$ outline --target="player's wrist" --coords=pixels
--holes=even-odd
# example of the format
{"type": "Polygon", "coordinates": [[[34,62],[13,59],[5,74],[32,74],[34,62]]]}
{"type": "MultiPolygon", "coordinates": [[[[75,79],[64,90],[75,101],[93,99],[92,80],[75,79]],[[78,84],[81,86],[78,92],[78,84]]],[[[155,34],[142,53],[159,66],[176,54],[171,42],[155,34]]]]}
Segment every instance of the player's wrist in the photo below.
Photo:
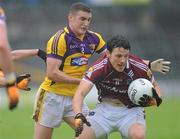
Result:
{"type": "Polygon", "coordinates": [[[46,64],[46,52],[40,49],[38,49],[37,56],[44,60],[46,64]]]}
{"type": "Polygon", "coordinates": [[[77,114],[76,112],[75,119],[78,119],[85,116],[80,112],[78,112],[77,114]]]}
{"type": "Polygon", "coordinates": [[[41,49],[37,49],[37,55],[40,56],[42,50],[41,49]]]}
{"type": "Polygon", "coordinates": [[[150,70],[152,66],[151,65],[152,61],[149,61],[148,66],[148,67],[150,70]]]}

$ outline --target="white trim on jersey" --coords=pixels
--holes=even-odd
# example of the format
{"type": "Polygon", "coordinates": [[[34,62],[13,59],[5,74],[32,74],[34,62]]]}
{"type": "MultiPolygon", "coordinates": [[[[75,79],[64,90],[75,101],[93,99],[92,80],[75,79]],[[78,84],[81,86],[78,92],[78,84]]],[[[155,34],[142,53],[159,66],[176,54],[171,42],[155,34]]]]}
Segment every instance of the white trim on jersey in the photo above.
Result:
{"type": "Polygon", "coordinates": [[[132,59],[129,59],[130,63],[135,66],[136,66],[145,71],[147,71],[148,68],[146,64],[141,63],[132,59]]]}
{"type": "Polygon", "coordinates": [[[105,49],[100,53],[98,54],[102,54],[107,51],[107,48],[105,49]]]}
{"type": "Polygon", "coordinates": [[[128,73],[129,76],[132,77],[134,76],[134,74],[132,70],[131,69],[128,73]]]}
{"type": "Polygon", "coordinates": [[[105,66],[103,65],[106,64],[108,62],[108,58],[106,58],[101,61],[101,62],[94,65],[93,66],[93,71],[95,71],[105,66]]]}
{"type": "Polygon", "coordinates": [[[126,68],[129,69],[129,61],[127,60],[126,68]]]}

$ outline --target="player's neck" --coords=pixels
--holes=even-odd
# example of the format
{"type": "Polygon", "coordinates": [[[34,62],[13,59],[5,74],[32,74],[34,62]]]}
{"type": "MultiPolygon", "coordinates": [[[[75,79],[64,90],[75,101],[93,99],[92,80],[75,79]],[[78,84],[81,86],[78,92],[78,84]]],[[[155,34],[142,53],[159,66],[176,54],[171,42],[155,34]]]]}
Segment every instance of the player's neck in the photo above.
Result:
{"type": "Polygon", "coordinates": [[[80,39],[82,41],[84,37],[84,34],[79,34],[75,31],[77,30],[73,28],[74,27],[69,24],[69,27],[74,34],[76,38],[80,39]]]}

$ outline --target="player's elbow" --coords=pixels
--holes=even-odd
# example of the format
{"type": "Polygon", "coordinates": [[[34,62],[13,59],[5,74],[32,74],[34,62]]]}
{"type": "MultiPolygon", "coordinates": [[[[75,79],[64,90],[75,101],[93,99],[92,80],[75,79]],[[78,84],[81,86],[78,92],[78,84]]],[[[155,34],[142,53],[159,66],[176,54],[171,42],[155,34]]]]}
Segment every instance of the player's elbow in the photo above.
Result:
{"type": "Polygon", "coordinates": [[[57,78],[57,73],[53,70],[51,71],[47,71],[47,76],[50,80],[54,80],[55,78],[56,76],[57,78]]]}
{"type": "Polygon", "coordinates": [[[0,51],[3,52],[7,49],[5,45],[1,43],[0,44],[0,51]]]}
{"type": "Polygon", "coordinates": [[[1,53],[7,53],[5,52],[10,51],[10,49],[8,43],[3,42],[5,43],[1,42],[0,42],[0,49],[1,53]]]}
{"type": "Polygon", "coordinates": [[[48,73],[47,71],[47,75],[48,79],[53,80],[54,75],[52,73],[48,73]]]}

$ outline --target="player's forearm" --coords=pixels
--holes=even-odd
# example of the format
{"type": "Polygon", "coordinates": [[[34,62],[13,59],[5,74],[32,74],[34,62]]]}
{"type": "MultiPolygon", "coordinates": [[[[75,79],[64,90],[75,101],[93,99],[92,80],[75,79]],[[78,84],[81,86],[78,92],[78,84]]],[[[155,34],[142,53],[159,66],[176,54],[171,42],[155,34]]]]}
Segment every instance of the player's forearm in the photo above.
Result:
{"type": "Polygon", "coordinates": [[[7,36],[6,25],[4,22],[4,24],[0,24],[0,66],[4,73],[7,74],[11,73],[13,70],[12,58],[10,53],[11,49],[10,49],[8,40],[7,36]]]}
{"type": "Polygon", "coordinates": [[[3,70],[4,74],[8,74],[12,72],[14,70],[13,67],[12,59],[10,53],[10,48],[2,48],[0,51],[0,68],[3,70]]]}
{"type": "Polygon", "coordinates": [[[75,94],[75,96],[73,98],[73,110],[75,114],[82,113],[82,108],[84,97],[85,96],[81,95],[83,94],[77,91],[75,94]]]}
{"type": "Polygon", "coordinates": [[[55,70],[53,71],[47,72],[47,77],[52,80],[56,82],[61,82],[73,84],[79,84],[81,80],[82,79],[75,78],[70,76],[59,70],[55,70]]]}
{"type": "Polygon", "coordinates": [[[11,51],[12,59],[14,60],[23,59],[21,58],[26,58],[34,56],[36,56],[38,52],[38,49],[28,49],[30,50],[26,49],[24,50],[15,50],[11,51]]]}
{"type": "Polygon", "coordinates": [[[75,113],[75,114],[80,113],[82,113],[82,107],[84,99],[90,91],[92,89],[93,85],[93,84],[89,82],[82,79],[83,80],[79,83],[81,84],[79,85],[77,90],[74,96],[73,101],[73,109],[75,113]]]}
{"type": "Polygon", "coordinates": [[[153,85],[159,97],[161,97],[162,96],[160,86],[158,85],[156,81],[155,82],[154,80],[153,85]]]}

